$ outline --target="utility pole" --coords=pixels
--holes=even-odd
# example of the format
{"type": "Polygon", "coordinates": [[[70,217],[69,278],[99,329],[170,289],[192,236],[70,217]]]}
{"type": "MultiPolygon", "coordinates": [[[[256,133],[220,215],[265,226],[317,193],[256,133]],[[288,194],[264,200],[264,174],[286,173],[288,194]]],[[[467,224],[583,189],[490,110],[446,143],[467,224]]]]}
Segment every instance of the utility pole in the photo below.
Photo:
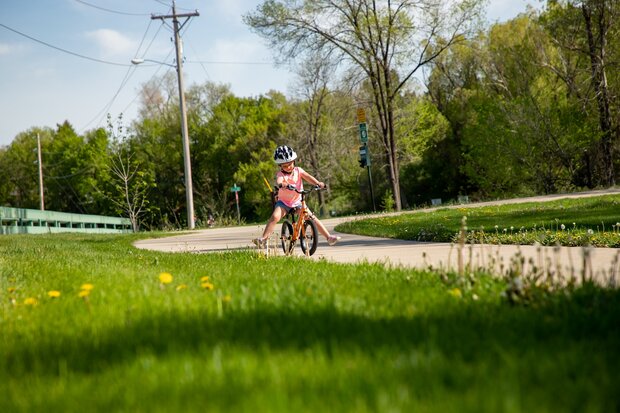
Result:
{"type": "Polygon", "coordinates": [[[200,16],[197,10],[191,13],[176,14],[176,8],[175,1],[173,0],[172,5],[172,15],[152,15],[151,20],[160,19],[163,21],[166,19],[172,19],[176,52],[176,66],[178,83],[181,117],[181,122],[183,145],[184,171],[185,176],[186,196],[187,211],[188,229],[195,229],[195,219],[193,197],[193,190],[191,166],[190,149],[188,131],[186,105],[184,91],[182,64],[182,42],[179,34],[181,29],[191,17],[200,16]],[[184,22],[180,25],[178,18],[186,18],[184,22]]]}
{"type": "Polygon", "coordinates": [[[39,184],[40,206],[40,210],[43,211],[45,210],[44,201],[44,196],[43,177],[42,164],[41,143],[40,136],[37,132],[37,150],[38,166],[39,184]]]}

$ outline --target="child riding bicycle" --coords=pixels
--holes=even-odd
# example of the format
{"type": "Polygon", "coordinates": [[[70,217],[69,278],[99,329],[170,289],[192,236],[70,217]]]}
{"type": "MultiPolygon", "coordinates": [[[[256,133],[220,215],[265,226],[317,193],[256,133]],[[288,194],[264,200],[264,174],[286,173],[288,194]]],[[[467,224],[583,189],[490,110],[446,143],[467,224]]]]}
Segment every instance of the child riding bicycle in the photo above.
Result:
{"type": "MultiPolygon", "coordinates": [[[[293,149],[285,145],[277,148],[274,153],[274,161],[280,166],[280,170],[276,176],[276,185],[278,189],[278,197],[272,214],[265,228],[262,236],[253,240],[254,244],[263,249],[266,245],[266,241],[273,231],[275,227],[282,217],[287,214],[290,210],[301,206],[301,195],[294,189],[303,190],[303,181],[325,188],[325,184],[314,177],[301,168],[295,166],[295,162],[297,155],[293,149]]],[[[316,224],[318,230],[326,239],[330,246],[335,245],[341,237],[331,235],[325,226],[310,212],[312,219],[316,224]]]]}

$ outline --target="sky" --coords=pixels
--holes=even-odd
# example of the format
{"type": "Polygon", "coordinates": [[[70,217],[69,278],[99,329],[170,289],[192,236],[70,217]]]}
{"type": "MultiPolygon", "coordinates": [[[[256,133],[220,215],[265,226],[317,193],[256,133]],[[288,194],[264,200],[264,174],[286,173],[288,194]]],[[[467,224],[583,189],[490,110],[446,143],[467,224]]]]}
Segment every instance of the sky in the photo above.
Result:
{"type": "MultiPolygon", "coordinates": [[[[98,127],[105,127],[108,112],[114,118],[123,113],[123,124],[128,125],[136,116],[140,103],[139,92],[143,84],[173,68],[148,62],[137,66],[131,64],[131,59],[140,58],[174,65],[175,54],[171,21],[152,20],[151,15],[167,15],[171,13],[172,0],[0,0],[0,145],[9,145],[16,135],[33,127],[49,127],[54,129],[67,119],[79,134],[98,127]]],[[[199,16],[189,18],[182,29],[185,88],[208,81],[229,85],[235,96],[254,97],[275,90],[288,94],[294,76],[288,66],[275,66],[273,55],[262,38],[250,30],[242,21],[242,16],[256,9],[262,0],[176,0],[177,14],[198,11],[199,16]]],[[[492,22],[506,21],[525,11],[529,5],[540,8],[542,0],[490,0],[487,7],[487,21],[492,22]]]]}

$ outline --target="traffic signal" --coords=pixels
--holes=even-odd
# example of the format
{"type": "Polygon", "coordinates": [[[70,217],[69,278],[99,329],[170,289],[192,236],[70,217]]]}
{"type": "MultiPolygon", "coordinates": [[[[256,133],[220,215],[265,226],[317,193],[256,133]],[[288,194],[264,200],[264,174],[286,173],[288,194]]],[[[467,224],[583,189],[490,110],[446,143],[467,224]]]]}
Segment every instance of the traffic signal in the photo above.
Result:
{"type": "Polygon", "coordinates": [[[369,163],[368,164],[367,151],[367,147],[366,145],[362,145],[359,149],[359,153],[360,157],[358,160],[359,163],[362,168],[366,167],[369,163]]]}

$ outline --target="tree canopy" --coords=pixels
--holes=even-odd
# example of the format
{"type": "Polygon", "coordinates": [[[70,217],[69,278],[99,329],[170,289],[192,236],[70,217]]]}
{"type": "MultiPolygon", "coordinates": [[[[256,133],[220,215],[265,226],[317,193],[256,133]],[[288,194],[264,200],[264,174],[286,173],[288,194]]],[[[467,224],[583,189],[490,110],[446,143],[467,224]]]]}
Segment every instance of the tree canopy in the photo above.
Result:
{"type": "MultiPolygon", "coordinates": [[[[275,90],[256,97],[235,97],[229,86],[209,82],[191,85],[186,92],[197,226],[205,225],[210,214],[221,224],[236,222],[235,196],[229,188],[241,185],[240,208],[244,221],[265,221],[272,209],[270,190],[277,167],[271,158],[276,145],[291,144],[300,155],[298,164],[329,184],[324,197],[310,200],[317,213],[343,214],[370,210],[372,205],[366,171],[358,166],[359,139],[356,112],[359,107],[366,108],[375,192],[385,208],[428,204],[432,198],[454,199],[467,194],[472,200],[570,191],[614,185],[620,174],[620,46],[618,42],[620,3],[608,0],[549,1],[543,12],[530,11],[511,20],[472,32],[480,4],[476,1],[462,1],[459,8],[449,10],[444,2],[315,0],[266,1],[244,19],[271,43],[281,56],[296,63],[297,80],[289,97],[275,90]],[[423,88],[406,87],[415,72],[426,64],[423,88]]],[[[140,117],[127,126],[120,115],[115,124],[78,134],[68,120],[51,127],[33,127],[17,135],[11,144],[0,149],[0,203],[4,206],[35,208],[39,206],[37,137],[41,142],[43,181],[46,208],[66,212],[129,216],[136,228],[185,228],[186,204],[178,98],[174,79],[166,75],[143,85],[140,117]]]]}

